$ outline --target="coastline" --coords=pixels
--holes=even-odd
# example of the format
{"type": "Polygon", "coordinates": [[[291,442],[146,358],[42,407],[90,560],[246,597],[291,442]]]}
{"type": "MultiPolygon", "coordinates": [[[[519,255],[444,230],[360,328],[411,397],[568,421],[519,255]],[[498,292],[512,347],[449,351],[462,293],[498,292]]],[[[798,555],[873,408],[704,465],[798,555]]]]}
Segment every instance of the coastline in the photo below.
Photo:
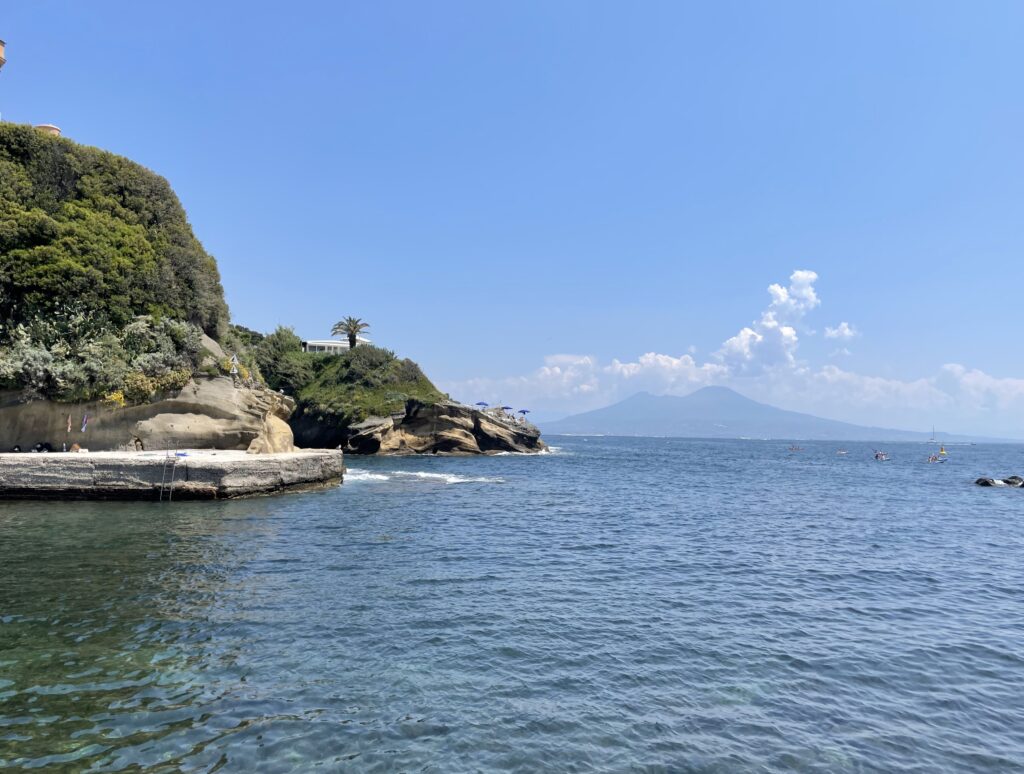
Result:
{"type": "Polygon", "coordinates": [[[108,451],[85,453],[0,453],[0,499],[111,500],[219,500],[332,487],[342,484],[345,470],[343,452],[335,450],[306,450],[269,454],[255,454],[231,450],[189,449],[177,453],[108,451]]]}

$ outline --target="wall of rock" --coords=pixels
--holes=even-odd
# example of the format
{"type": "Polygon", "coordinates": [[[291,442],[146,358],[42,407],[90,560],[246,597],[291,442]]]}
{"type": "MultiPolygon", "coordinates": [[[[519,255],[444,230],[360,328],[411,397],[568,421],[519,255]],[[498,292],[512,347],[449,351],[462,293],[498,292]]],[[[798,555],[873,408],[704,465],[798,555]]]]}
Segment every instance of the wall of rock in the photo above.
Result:
{"type": "Polygon", "coordinates": [[[294,438],[287,420],[295,405],[291,399],[269,390],[237,386],[230,377],[197,377],[176,394],[145,404],[114,409],[101,403],[63,404],[45,400],[22,402],[20,393],[0,390],[0,451],[10,451],[16,444],[26,451],[38,443],[48,443],[58,451],[75,443],[94,451],[129,449],[199,448],[250,451],[254,453],[288,452],[294,450],[294,438]],[[89,418],[86,429],[82,430],[83,417],[86,413],[89,418]],[[68,432],[69,413],[72,427],[68,432]]]}
{"type": "Polygon", "coordinates": [[[292,426],[297,441],[301,446],[327,448],[339,446],[349,453],[402,455],[409,454],[444,454],[463,455],[505,452],[537,453],[547,449],[536,426],[515,422],[502,414],[448,401],[432,404],[408,401],[403,415],[388,417],[373,417],[354,425],[341,424],[329,416],[319,416],[299,413],[292,418],[292,426]]]}

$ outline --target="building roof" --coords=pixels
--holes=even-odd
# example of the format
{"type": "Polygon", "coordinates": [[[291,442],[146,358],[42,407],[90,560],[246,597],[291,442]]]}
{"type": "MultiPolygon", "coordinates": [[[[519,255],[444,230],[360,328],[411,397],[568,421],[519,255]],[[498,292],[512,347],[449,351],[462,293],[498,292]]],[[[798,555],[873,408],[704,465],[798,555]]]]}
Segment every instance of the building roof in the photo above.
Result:
{"type": "MultiPolygon", "coordinates": [[[[305,339],[301,341],[306,344],[319,344],[323,345],[336,344],[348,344],[347,339],[305,339]]],[[[364,337],[358,336],[356,341],[366,343],[371,343],[370,340],[364,337]]]]}

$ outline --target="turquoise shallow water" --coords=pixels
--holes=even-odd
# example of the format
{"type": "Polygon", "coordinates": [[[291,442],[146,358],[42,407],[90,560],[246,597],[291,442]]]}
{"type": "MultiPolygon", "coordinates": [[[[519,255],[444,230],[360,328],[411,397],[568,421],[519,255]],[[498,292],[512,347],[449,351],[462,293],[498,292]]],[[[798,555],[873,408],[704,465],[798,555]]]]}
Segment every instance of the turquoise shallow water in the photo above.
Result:
{"type": "Polygon", "coordinates": [[[927,465],[924,445],[891,445],[892,462],[874,463],[868,445],[850,444],[844,458],[829,444],[804,443],[805,451],[789,454],[786,443],[652,439],[561,438],[556,455],[475,459],[350,459],[350,480],[337,491],[213,504],[0,503],[0,767],[64,771],[724,771],[1022,771],[1024,763],[1024,491],[975,488],[975,476],[1024,473],[1024,447],[955,446],[946,465],[927,465]]]}

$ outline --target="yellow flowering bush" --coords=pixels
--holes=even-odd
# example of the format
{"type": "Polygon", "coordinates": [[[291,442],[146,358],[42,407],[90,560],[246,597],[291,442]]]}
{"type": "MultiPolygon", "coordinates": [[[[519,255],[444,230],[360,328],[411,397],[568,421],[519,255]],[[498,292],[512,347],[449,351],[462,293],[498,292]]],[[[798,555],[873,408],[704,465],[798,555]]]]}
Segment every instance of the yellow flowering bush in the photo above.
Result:
{"type": "MultiPolygon", "coordinates": [[[[248,368],[242,363],[238,361],[237,368],[239,379],[245,380],[249,379],[251,374],[248,368]]],[[[225,358],[220,361],[220,366],[223,373],[230,374],[232,367],[232,362],[230,358],[225,358]]]]}
{"type": "Polygon", "coordinates": [[[109,408],[116,409],[125,407],[127,403],[123,390],[115,390],[104,395],[103,400],[103,404],[109,408]]]}
{"type": "Polygon", "coordinates": [[[141,372],[133,372],[125,375],[123,392],[126,399],[134,403],[139,403],[147,401],[153,395],[156,390],[156,385],[153,379],[141,372]]]}

